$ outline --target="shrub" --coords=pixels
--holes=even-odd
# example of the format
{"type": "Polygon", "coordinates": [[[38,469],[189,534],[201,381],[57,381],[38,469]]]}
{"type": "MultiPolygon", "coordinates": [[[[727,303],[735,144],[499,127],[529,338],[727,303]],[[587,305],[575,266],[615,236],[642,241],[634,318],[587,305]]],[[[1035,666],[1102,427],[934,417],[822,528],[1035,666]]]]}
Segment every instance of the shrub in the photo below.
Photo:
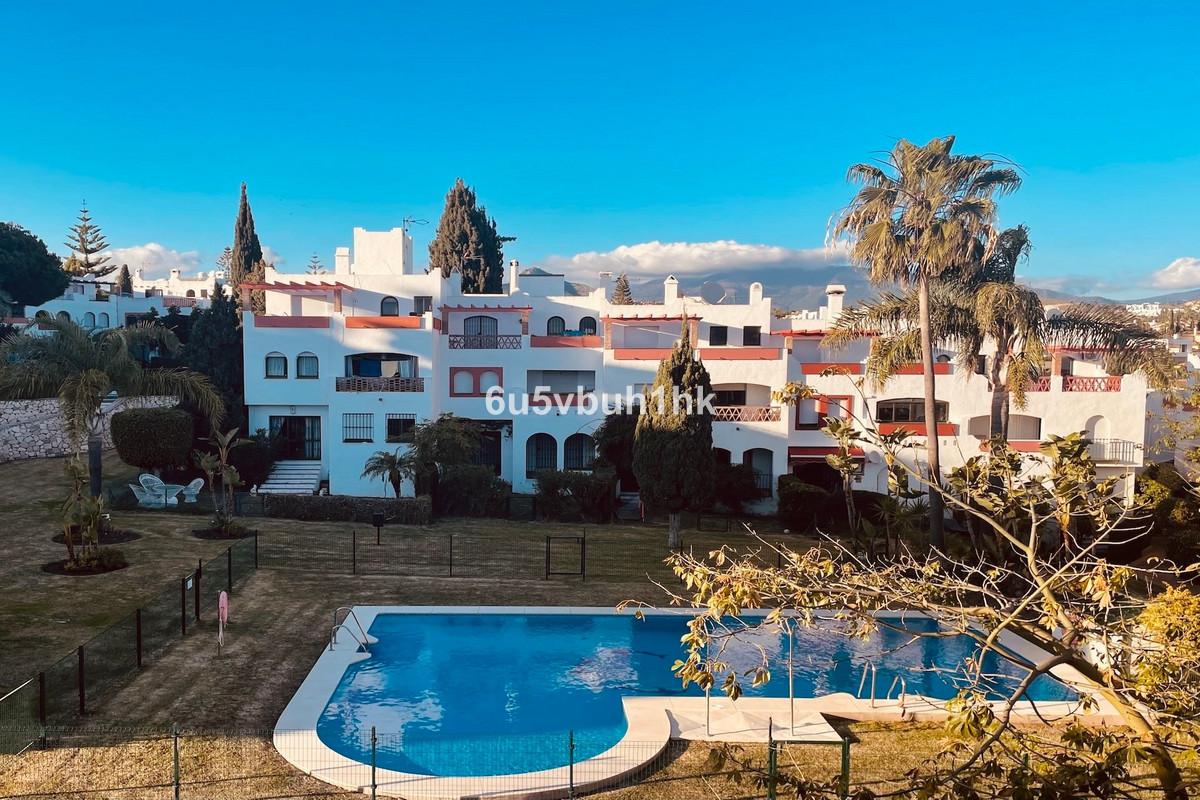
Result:
{"type": "Polygon", "coordinates": [[[825,524],[829,516],[829,505],[833,497],[831,493],[821,488],[804,482],[792,475],[783,475],[778,478],[778,514],[780,518],[789,529],[796,532],[805,531],[817,524],[825,524]]]}
{"type": "Polygon", "coordinates": [[[274,494],[264,496],[264,512],[267,516],[308,521],[350,521],[370,523],[375,513],[384,513],[392,524],[429,525],[432,521],[431,501],[428,496],[393,498],[361,497],[337,495],[295,495],[274,494]]]}
{"type": "Polygon", "coordinates": [[[111,423],[113,442],[121,458],[125,463],[145,469],[156,470],[187,465],[190,460],[193,439],[192,418],[187,412],[177,408],[145,408],[120,411],[112,416],[111,423]]]}
{"type": "Polygon", "coordinates": [[[447,468],[440,476],[437,492],[439,514],[450,516],[505,516],[508,499],[511,495],[511,485],[497,476],[491,467],[480,465],[460,465],[447,468]]]}
{"type": "Polygon", "coordinates": [[[265,482],[276,460],[276,448],[265,430],[260,429],[243,444],[233,448],[230,452],[229,459],[230,463],[238,472],[244,486],[260,485],[265,482]]]}
{"type": "Polygon", "coordinates": [[[64,569],[68,572],[82,572],[82,573],[111,571],[124,568],[128,565],[127,559],[121,550],[109,547],[80,552],[75,563],[66,565],[64,569]]]}
{"type": "Polygon", "coordinates": [[[581,519],[589,522],[606,523],[611,520],[614,511],[616,474],[611,470],[598,470],[594,472],[546,470],[537,473],[536,510],[541,518],[554,521],[577,521],[581,519]]]}
{"type": "Polygon", "coordinates": [[[740,512],[744,504],[761,496],[755,482],[754,472],[751,466],[744,464],[728,464],[718,461],[714,466],[714,494],[717,501],[731,511],[740,512]]]}

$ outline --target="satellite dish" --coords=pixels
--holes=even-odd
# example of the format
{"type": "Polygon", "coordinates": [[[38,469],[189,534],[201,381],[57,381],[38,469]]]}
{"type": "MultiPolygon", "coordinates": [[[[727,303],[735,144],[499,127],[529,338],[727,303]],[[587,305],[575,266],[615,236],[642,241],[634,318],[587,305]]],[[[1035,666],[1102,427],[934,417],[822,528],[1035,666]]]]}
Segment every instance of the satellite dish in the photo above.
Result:
{"type": "Polygon", "coordinates": [[[700,297],[706,302],[710,304],[718,304],[724,301],[727,292],[725,288],[716,282],[709,281],[702,284],[700,288],[700,297]]]}

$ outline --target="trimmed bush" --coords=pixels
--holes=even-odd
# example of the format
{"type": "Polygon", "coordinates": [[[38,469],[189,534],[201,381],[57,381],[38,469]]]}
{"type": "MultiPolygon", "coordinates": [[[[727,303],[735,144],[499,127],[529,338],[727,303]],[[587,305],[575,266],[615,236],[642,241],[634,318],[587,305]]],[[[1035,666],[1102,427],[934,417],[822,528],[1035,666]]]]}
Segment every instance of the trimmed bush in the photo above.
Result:
{"type": "Polygon", "coordinates": [[[547,520],[568,522],[581,520],[605,524],[611,520],[615,506],[615,472],[611,470],[598,470],[594,472],[546,470],[537,473],[536,508],[539,517],[547,520]]]}
{"type": "Polygon", "coordinates": [[[370,523],[375,513],[384,513],[391,524],[427,525],[432,523],[432,508],[429,496],[393,498],[359,497],[336,495],[272,495],[264,495],[264,512],[267,516],[308,521],[349,521],[370,523]]]}
{"type": "Polygon", "coordinates": [[[449,467],[442,473],[438,482],[437,494],[439,515],[480,517],[493,516],[506,516],[508,499],[511,495],[511,485],[497,476],[491,467],[480,465],[460,465],[449,467]]]}
{"type": "Polygon", "coordinates": [[[804,532],[816,525],[828,525],[831,517],[830,503],[835,499],[833,494],[821,488],[804,482],[792,475],[781,475],[778,480],[778,517],[792,532],[804,532]]]}
{"type": "Polygon", "coordinates": [[[714,465],[714,489],[715,499],[728,510],[736,513],[741,511],[744,504],[760,497],[760,492],[756,485],[754,472],[751,466],[746,464],[728,464],[717,461],[714,465]]]}
{"type": "Polygon", "coordinates": [[[230,451],[229,462],[236,469],[245,487],[260,485],[265,482],[276,460],[276,450],[265,430],[259,430],[254,436],[249,438],[246,444],[239,445],[230,451]]]}
{"type": "Polygon", "coordinates": [[[111,419],[112,438],[119,455],[125,463],[149,470],[157,470],[186,466],[190,462],[193,440],[192,418],[187,412],[177,408],[145,408],[141,409],[128,409],[114,414],[111,419]]]}

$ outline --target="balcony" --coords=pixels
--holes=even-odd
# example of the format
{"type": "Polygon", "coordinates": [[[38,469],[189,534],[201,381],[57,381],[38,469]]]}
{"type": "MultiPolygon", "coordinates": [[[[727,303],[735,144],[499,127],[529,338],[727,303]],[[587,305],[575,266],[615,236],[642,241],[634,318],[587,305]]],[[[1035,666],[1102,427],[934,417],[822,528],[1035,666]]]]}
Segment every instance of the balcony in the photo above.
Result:
{"type": "Polygon", "coordinates": [[[539,347],[598,348],[602,346],[602,338],[597,335],[581,335],[567,336],[530,336],[530,347],[539,347]]]}
{"type": "Polygon", "coordinates": [[[719,422],[778,422],[781,418],[781,409],[777,406],[717,406],[714,410],[714,421],[719,422]]]}
{"type": "Polygon", "coordinates": [[[1121,388],[1122,376],[1078,376],[1068,375],[1063,377],[1063,392],[1119,392],[1121,388]]]}
{"type": "Polygon", "coordinates": [[[339,392],[424,392],[424,378],[418,377],[369,377],[350,376],[335,378],[335,389],[339,392]]]}
{"type": "Polygon", "coordinates": [[[1047,392],[1051,390],[1051,380],[1050,376],[1040,376],[1029,384],[1026,388],[1026,392],[1047,392]]]}
{"type": "Polygon", "coordinates": [[[330,318],[326,316],[277,316],[255,315],[253,319],[255,328],[330,328],[330,318]]]}
{"type": "Polygon", "coordinates": [[[522,343],[522,335],[456,335],[452,334],[448,337],[450,350],[512,350],[521,349],[522,343]]]}
{"type": "Polygon", "coordinates": [[[1093,460],[1098,463],[1135,464],[1140,462],[1137,454],[1138,448],[1135,442],[1119,439],[1094,439],[1089,447],[1089,452],[1093,460]]]}

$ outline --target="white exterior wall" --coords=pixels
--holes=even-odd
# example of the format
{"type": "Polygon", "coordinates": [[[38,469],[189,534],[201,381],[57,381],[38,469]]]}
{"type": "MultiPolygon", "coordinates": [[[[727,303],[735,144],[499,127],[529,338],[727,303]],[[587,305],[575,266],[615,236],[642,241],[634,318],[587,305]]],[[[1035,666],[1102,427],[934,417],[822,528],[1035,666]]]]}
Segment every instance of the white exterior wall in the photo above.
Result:
{"type": "MultiPolygon", "coordinates": [[[[698,318],[697,345],[715,388],[745,389],[747,407],[770,407],[770,393],[790,380],[806,382],[825,394],[854,396],[854,414],[867,417],[855,385],[863,376],[816,375],[817,364],[851,364],[860,373],[868,350],[865,341],[834,353],[821,346],[820,332],[841,312],[844,290],[833,286],[822,309],[781,320],[773,319],[771,301],[752,286],[747,303],[710,305],[697,298],[675,295],[676,285],[665,284],[663,303],[611,306],[601,289],[588,296],[565,296],[562,276],[531,273],[510,276],[509,292],[497,295],[462,295],[457,276],[411,274],[411,240],[399,229],[379,234],[355,229],[353,252],[339,247],[336,274],[317,276],[268,273],[267,281],[341,285],[341,312],[335,312],[333,289],[306,294],[267,291],[268,319],[256,321],[246,314],[246,393],[252,428],[265,427],[271,414],[322,417],[322,466],[332,492],[380,496],[385,487],[359,478],[364,461],[375,451],[402,446],[384,442],[386,413],[412,413],[420,421],[443,413],[496,423],[501,429],[501,472],[517,492],[533,491],[533,481],[526,477],[526,444],[533,434],[548,433],[556,440],[557,467],[563,466],[565,440],[574,433],[593,433],[602,420],[601,409],[550,407],[543,413],[490,413],[485,397],[453,396],[450,372],[463,368],[500,371],[505,396],[524,406],[539,373],[557,370],[593,373],[596,393],[614,396],[653,382],[659,357],[640,348],[671,348],[681,331],[682,315],[698,318]],[[357,392],[336,390],[336,378],[345,375],[345,356],[361,352],[395,352],[416,355],[425,391],[357,392]],[[455,349],[450,344],[464,333],[464,319],[477,313],[495,317],[499,336],[517,337],[515,349],[455,349]],[[597,321],[597,346],[533,346],[575,342],[546,340],[548,319],[561,316],[567,331],[577,330],[584,316],[597,321]],[[398,299],[401,319],[408,316],[415,296],[431,296],[433,310],[401,329],[379,318],[381,300],[389,295],[398,299]],[[343,413],[374,414],[374,442],[342,442],[343,413]],[[320,378],[313,380],[295,378],[295,358],[304,351],[320,358],[320,378]],[[264,359],[269,352],[283,353],[289,360],[288,379],[264,378],[264,359]],[[713,325],[728,326],[728,344],[717,348],[709,345],[713,325]],[[742,328],[760,327],[760,347],[743,347],[742,328]],[[611,347],[603,347],[607,317],[611,347]]],[[[1041,419],[1041,436],[1087,430],[1095,437],[1131,442],[1135,457],[1118,463],[1101,463],[1102,474],[1129,472],[1143,464],[1148,392],[1141,376],[1123,376],[1118,391],[1064,391],[1061,377],[1053,376],[1049,392],[1030,392],[1026,409],[1012,412],[1041,419]]],[[[794,408],[782,408],[762,421],[714,421],[714,447],[726,449],[737,464],[752,450],[768,450],[772,485],[796,463],[788,448],[829,448],[834,443],[819,430],[797,429],[794,408]]],[[[954,432],[941,436],[943,467],[949,470],[980,451],[982,441],[969,433],[971,419],[989,414],[990,395],[982,375],[938,374],[938,398],[947,401],[954,432]]],[[[923,396],[921,374],[897,375],[883,390],[865,384],[866,408],[872,415],[879,400],[923,396]]],[[[887,487],[881,458],[867,446],[865,472],[857,488],[881,492],[887,487]]],[[[1075,376],[1103,376],[1102,366],[1080,355],[1070,368],[1075,376]]],[[[909,454],[913,462],[924,460],[918,447],[909,454]]]]}
{"type": "Polygon", "coordinates": [[[64,313],[74,322],[88,329],[103,330],[124,326],[129,315],[144,315],[154,311],[160,316],[165,316],[171,306],[178,306],[181,314],[190,314],[193,305],[207,304],[203,301],[182,301],[176,297],[107,294],[102,296],[97,290],[97,286],[89,282],[78,281],[71,284],[63,295],[36,306],[26,306],[24,319],[32,323],[42,311],[52,318],[64,313]]]}

